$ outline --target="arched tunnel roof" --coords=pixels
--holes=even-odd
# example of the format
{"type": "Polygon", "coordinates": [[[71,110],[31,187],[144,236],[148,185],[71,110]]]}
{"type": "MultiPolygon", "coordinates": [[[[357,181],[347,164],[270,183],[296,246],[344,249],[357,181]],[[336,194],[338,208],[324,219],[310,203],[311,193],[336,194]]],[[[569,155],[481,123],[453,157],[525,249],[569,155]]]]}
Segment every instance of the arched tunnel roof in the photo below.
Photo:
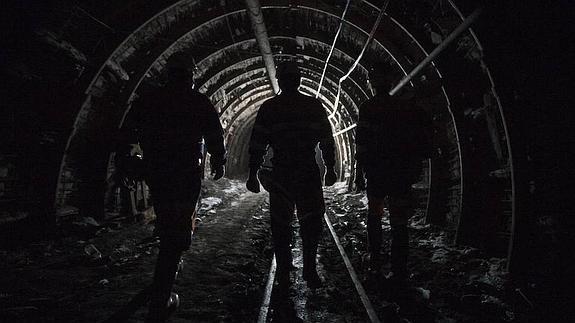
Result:
{"type": "MultiPolygon", "coordinates": [[[[229,155],[227,175],[240,177],[245,170],[249,137],[259,105],[278,92],[273,80],[274,64],[287,60],[296,62],[302,71],[301,93],[319,98],[329,115],[336,143],[336,166],[340,179],[353,187],[355,126],[361,104],[374,95],[367,72],[374,67],[383,68],[397,81],[414,70],[419,63],[432,57],[431,62],[407,83],[405,97],[411,97],[433,118],[433,157],[423,164],[420,182],[412,188],[419,191],[418,202],[426,212],[426,223],[445,225],[456,230],[455,242],[480,247],[490,243],[508,251],[509,270],[522,273],[539,270],[554,261],[556,249],[569,256],[572,224],[565,215],[572,204],[569,189],[572,184],[561,168],[568,164],[565,152],[571,145],[572,121],[565,117],[570,108],[560,97],[572,89],[570,69],[559,65],[572,61],[573,43],[569,27],[573,6],[569,1],[402,0],[223,0],[31,1],[9,1],[2,11],[3,45],[0,51],[0,71],[3,75],[2,98],[3,120],[0,162],[0,200],[4,203],[18,202],[14,209],[29,208],[43,216],[58,211],[70,205],[82,208],[87,196],[95,204],[99,197],[83,193],[82,186],[88,182],[103,183],[114,169],[113,147],[123,124],[129,124],[133,100],[165,81],[165,62],[174,53],[183,53],[194,60],[196,88],[208,96],[220,114],[229,155]],[[479,18],[444,47],[453,32],[481,12],[479,18]],[[549,233],[560,237],[533,254],[530,248],[548,238],[549,233]],[[535,259],[550,256],[536,267],[531,267],[535,259]],[[252,22],[264,18],[261,25],[252,22]],[[441,48],[439,56],[431,55],[441,48]]],[[[13,211],[1,211],[0,224],[13,211]]],[[[565,271],[558,261],[557,269],[551,275],[565,271]]]]}
{"type": "MultiPolygon", "coordinates": [[[[175,53],[186,53],[196,64],[194,75],[197,88],[208,96],[220,112],[222,124],[228,133],[236,135],[228,144],[244,148],[236,154],[245,154],[245,146],[232,140],[246,139],[259,105],[274,94],[274,85],[269,76],[271,72],[266,60],[272,59],[276,62],[291,60],[298,64],[303,74],[301,92],[319,98],[328,112],[337,138],[341,178],[349,180],[353,159],[353,139],[358,107],[373,95],[369,85],[368,70],[374,66],[387,66],[385,71],[398,81],[412,70],[480,5],[473,1],[444,1],[368,1],[364,0],[298,1],[275,0],[263,1],[257,10],[242,1],[181,0],[177,1],[159,1],[142,7],[143,16],[134,14],[139,1],[120,7],[98,7],[91,0],[77,5],[85,13],[74,17],[111,30],[112,36],[101,35],[107,46],[97,46],[92,70],[86,73],[86,98],[78,112],[62,164],[58,194],[60,202],[66,203],[65,182],[74,182],[74,151],[100,122],[119,127],[128,118],[131,100],[149,86],[163,83],[166,59],[175,53]],[[261,35],[254,35],[251,14],[261,14],[264,20],[266,49],[261,49],[261,35]]],[[[441,188],[439,213],[445,214],[456,224],[464,211],[463,201],[468,193],[466,184],[471,178],[489,176],[489,172],[507,173],[501,199],[513,199],[514,189],[512,163],[504,114],[488,67],[483,60],[484,50],[473,32],[469,31],[460,36],[452,46],[407,85],[424,94],[417,101],[433,116],[436,129],[435,139],[442,158],[430,181],[448,183],[441,188]],[[475,174],[473,170],[473,146],[462,137],[472,136],[490,148],[488,169],[475,174]],[[472,120],[479,112],[489,115],[489,125],[470,131],[472,120]]],[[[512,214],[513,204],[504,206],[512,214]]],[[[243,168],[239,160],[236,168],[243,168]]]]}

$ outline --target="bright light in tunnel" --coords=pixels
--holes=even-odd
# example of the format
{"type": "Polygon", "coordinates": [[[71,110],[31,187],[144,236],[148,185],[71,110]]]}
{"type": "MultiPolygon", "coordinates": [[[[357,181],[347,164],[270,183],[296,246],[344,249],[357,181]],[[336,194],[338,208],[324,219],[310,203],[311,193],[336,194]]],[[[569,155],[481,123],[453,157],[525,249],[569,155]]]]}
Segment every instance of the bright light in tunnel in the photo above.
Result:
{"type": "MultiPolygon", "coordinates": [[[[222,114],[221,119],[225,127],[228,151],[228,176],[234,178],[240,178],[246,175],[248,169],[247,162],[249,157],[248,150],[248,145],[254,120],[258,110],[261,104],[274,95],[268,84],[247,91],[228,104],[227,108],[222,114]]],[[[351,163],[353,151],[353,133],[348,131],[354,127],[354,122],[349,114],[347,113],[348,109],[344,108],[337,112],[341,123],[336,120],[330,119],[336,143],[336,168],[340,175],[340,180],[344,180],[350,176],[349,166],[351,163]]],[[[331,113],[331,109],[333,98],[325,96],[326,92],[323,92],[319,97],[327,113],[331,113]]],[[[309,96],[313,96],[315,90],[302,81],[298,91],[309,96]]]]}
{"type": "MultiPolygon", "coordinates": [[[[96,73],[85,92],[87,96],[77,116],[65,149],[68,153],[62,157],[58,187],[58,199],[64,202],[68,200],[67,185],[74,182],[78,153],[73,150],[82,143],[83,133],[97,127],[94,119],[115,119],[102,113],[113,113],[103,105],[113,102],[118,111],[112,111],[124,117],[117,123],[122,124],[134,93],[157,81],[165,66],[165,58],[176,52],[184,52],[197,58],[199,90],[209,96],[221,113],[221,120],[226,132],[226,140],[230,155],[230,169],[239,175],[246,170],[247,148],[256,113],[260,105],[273,95],[270,85],[265,83],[266,75],[254,36],[245,22],[245,9],[234,2],[220,2],[235,5],[220,12],[215,1],[176,1],[188,4],[202,3],[212,9],[198,16],[195,12],[198,6],[171,6],[147,21],[126,37],[111,54],[102,56],[105,61],[96,73]],[[112,80],[108,77],[115,73],[131,76],[112,80]],[[231,35],[217,32],[225,29],[224,18],[231,35]]],[[[340,180],[349,178],[353,172],[354,139],[358,106],[373,94],[367,79],[365,67],[359,64],[355,74],[340,88],[338,80],[354,62],[368,32],[367,25],[372,20],[358,21],[357,8],[375,1],[360,1],[351,6],[355,14],[345,19],[345,13],[340,17],[342,6],[331,11],[326,1],[314,8],[310,0],[309,7],[293,6],[279,2],[262,9],[261,13],[277,14],[287,8],[310,26],[294,39],[285,26],[271,25],[269,38],[272,48],[267,54],[275,59],[281,56],[291,60],[297,60],[301,68],[307,70],[307,83],[300,88],[302,92],[320,99],[330,118],[337,147],[337,166],[340,171],[340,180]],[[330,45],[336,27],[345,25],[342,35],[351,40],[344,46],[330,45]],[[288,55],[290,41],[299,44],[297,55],[288,55]],[[333,60],[325,59],[333,54],[333,60]]],[[[464,195],[464,171],[461,146],[466,145],[466,136],[459,138],[458,129],[468,125],[454,117],[446,88],[441,88],[442,98],[428,104],[441,119],[443,154],[445,161],[441,160],[435,164],[450,170],[436,182],[449,181],[449,186],[435,190],[442,194],[441,199],[434,197],[455,219],[461,211],[464,195]]],[[[409,24],[391,10],[383,18],[381,32],[376,35],[369,50],[384,58],[398,74],[406,75],[419,60],[428,55],[419,33],[411,34],[408,30],[414,31],[409,24]]],[[[491,91],[497,100],[503,131],[497,132],[508,147],[507,166],[511,175],[511,200],[514,200],[513,162],[511,157],[505,119],[488,70],[491,91]]],[[[431,79],[442,78],[437,66],[432,63],[430,71],[426,75],[431,79]]],[[[367,10],[366,17],[382,12],[373,4],[371,10],[367,10]]],[[[451,73],[446,69],[446,81],[454,81],[451,73]]],[[[460,17],[464,19],[452,0],[448,0],[460,17]]],[[[373,56],[367,55],[362,62],[369,64],[373,56]]],[[[434,176],[442,175],[434,169],[434,176]]]]}

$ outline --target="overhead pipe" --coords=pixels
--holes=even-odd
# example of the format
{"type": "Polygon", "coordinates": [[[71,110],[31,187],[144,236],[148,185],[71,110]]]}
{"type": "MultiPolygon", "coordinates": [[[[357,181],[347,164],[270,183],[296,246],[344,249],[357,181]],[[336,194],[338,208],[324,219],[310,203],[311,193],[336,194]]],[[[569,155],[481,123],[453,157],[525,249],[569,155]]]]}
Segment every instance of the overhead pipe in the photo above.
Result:
{"type": "MultiPolygon", "coordinates": [[[[390,95],[394,95],[404,86],[412,80],[414,76],[418,74],[421,70],[431,63],[441,52],[474,22],[482,12],[482,8],[478,8],[460,25],[434,50],[407,75],[389,92],[390,95]]],[[[357,124],[352,124],[352,125],[340,131],[335,133],[334,136],[340,135],[349,131],[355,128],[357,124]]],[[[338,95],[336,98],[336,103],[338,102],[338,98],[340,93],[340,89],[338,89],[338,95]]],[[[335,113],[335,109],[332,115],[332,117],[335,113]]]]}
{"type": "Polygon", "coordinates": [[[259,47],[270,82],[275,93],[279,93],[279,86],[277,81],[275,64],[264,20],[262,9],[259,0],[245,0],[248,14],[250,18],[255,37],[258,43],[259,47]]]}
{"type": "Polygon", "coordinates": [[[339,103],[341,92],[341,86],[343,81],[347,79],[359,64],[360,61],[372,40],[377,30],[381,20],[385,12],[390,0],[387,0],[383,5],[379,13],[376,21],[373,26],[371,31],[358,57],[347,73],[339,79],[338,87],[338,91],[336,97],[334,105],[334,112],[329,117],[334,117],[337,111],[339,103]]]}
{"type": "Polygon", "coordinates": [[[340,24],[338,29],[334,37],[334,39],[328,55],[326,59],[325,63],[320,80],[316,93],[316,98],[320,97],[319,96],[320,90],[324,80],[327,68],[338,38],[345,20],[345,16],[349,7],[351,0],[347,0],[347,2],[341,17],[340,20],[340,24]]]}
{"type": "Polygon", "coordinates": [[[420,72],[426,67],[461,34],[467,30],[474,21],[478,18],[482,11],[481,7],[477,9],[469,16],[438,46],[422,61],[408,74],[389,92],[389,95],[393,96],[409,82],[420,72]]]}

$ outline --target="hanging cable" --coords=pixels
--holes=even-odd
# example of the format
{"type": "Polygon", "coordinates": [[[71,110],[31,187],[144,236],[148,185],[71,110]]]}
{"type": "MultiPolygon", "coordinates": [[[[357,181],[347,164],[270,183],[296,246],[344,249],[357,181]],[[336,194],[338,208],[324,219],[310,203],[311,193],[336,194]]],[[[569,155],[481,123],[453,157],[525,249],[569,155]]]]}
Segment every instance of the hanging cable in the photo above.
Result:
{"type": "Polygon", "coordinates": [[[347,0],[347,2],[341,17],[340,20],[340,24],[333,41],[331,48],[327,57],[325,63],[320,80],[315,97],[318,98],[319,96],[320,91],[326,72],[327,68],[338,38],[345,20],[345,16],[349,7],[351,0],[347,0]]]}
{"type": "Polygon", "coordinates": [[[381,20],[385,12],[390,0],[387,0],[383,5],[379,13],[376,21],[359,55],[352,66],[346,74],[339,79],[338,85],[338,89],[334,105],[334,109],[330,117],[333,118],[337,112],[339,104],[341,93],[341,86],[344,80],[346,80],[351,74],[359,64],[359,63],[375,34],[379,26],[381,20]]]}
{"type": "Polygon", "coordinates": [[[114,33],[116,32],[116,30],[110,26],[94,16],[80,6],[76,5],[75,8],[83,13],[91,19],[105,28],[109,30],[114,33]]]}
{"type": "MultiPolygon", "coordinates": [[[[478,18],[482,11],[482,8],[478,8],[469,16],[436,48],[407,75],[389,92],[389,95],[394,95],[424,68],[428,65],[450,44],[461,34],[469,28],[474,21],[478,18]]],[[[337,136],[347,132],[355,128],[356,124],[355,123],[335,133],[334,136],[337,136]]],[[[336,99],[336,105],[340,96],[341,78],[336,99]]],[[[334,111],[330,116],[331,117],[335,116],[336,111],[334,111]]],[[[346,76],[350,74],[349,72],[346,76]]]]}

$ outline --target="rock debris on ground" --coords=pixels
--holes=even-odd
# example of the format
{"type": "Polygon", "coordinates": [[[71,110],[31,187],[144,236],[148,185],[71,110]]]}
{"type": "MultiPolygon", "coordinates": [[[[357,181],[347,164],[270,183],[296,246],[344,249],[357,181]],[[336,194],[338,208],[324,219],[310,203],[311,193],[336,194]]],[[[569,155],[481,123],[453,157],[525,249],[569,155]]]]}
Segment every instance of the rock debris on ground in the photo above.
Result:
{"type": "MultiPolygon", "coordinates": [[[[79,216],[76,208],[68,207],[62,211],[59,238],[14,246],[0,251],[0,322],[102,322],[121,308],[150,282],[157,253],[157,239],[153,238],[153,212],[149,209],[137,222],[111,213],[104,222],[79,216]]],[[[366,223],[367,201],[364,193],[350,193],[342,182],[325,190],[328,215],[379,316],[390,322],[519,322],[519,317],[507,300],[505,260],[489,256],[477,249],[453,245],[453,232],[426,224],[424,210],[417,210],[410,221],[410,292],[400,297],[389,292],[383,277],[370,277],[366,269],[366,223]]],[[[191,249],[184,255],[184,267],[174,287],[181,297],[181,306],[173,316],[170,322],[253,322],[257,320],[272,257],[269,227],[269,207],[267,195],[247,192],[242,181],[224,179],[218,182],[204,181],[196,230],[191,249]]],[[[278,301],[277,296],[273,298],[268,322],[368,322],[367,316],[329,232],[325,227],[319,253],[320,274],[325,281],[324,287],[315,291],[307,291],[299,276],[295,276],[290,302],[278,301]]],[[[301,243],[296,239],[294,243],[294,261],[300,268],[301,243]]],[[[388,220],[384,219],[384,244],[388,251],[390,229],[388,220]]],[[[145,315],[145,308],[140,308],[129,322],[142,321],[145,315]]]]}

